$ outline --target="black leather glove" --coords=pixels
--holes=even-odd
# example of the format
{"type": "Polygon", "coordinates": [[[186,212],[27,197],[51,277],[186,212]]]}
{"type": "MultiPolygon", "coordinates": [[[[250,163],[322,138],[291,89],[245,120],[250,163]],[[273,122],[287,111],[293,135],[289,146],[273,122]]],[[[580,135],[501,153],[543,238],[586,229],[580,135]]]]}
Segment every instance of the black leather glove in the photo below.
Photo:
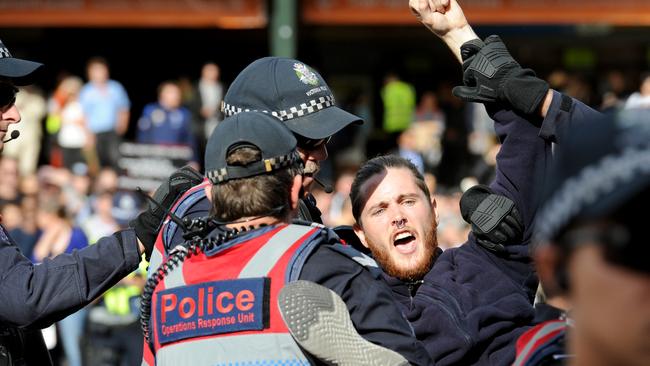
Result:
{"type": "Polygon", "coordinates": [[[161,205],[159,206],[149,201],[148,208],[140,214],[128,224],[135,230],[136,235],[145,248],[145,254],[147,259],[149,259],[152,251],[162,223],[166,216],[165,212],[160,206],[169,210],[180,196],[192,187],[199,184],[203,181],[203,176],[198,172],[189,166],[185,166],[171,174],[171,176],[158,187],[152,198],[161,205]]]}
{"type": "Polygon", "coordinates": [[[493,35],[485,39],[483,46],[481,40],[473,40],[465,43],[461,48],[461,54],[464,60],[463,67],[464,72],[463,77],[464,86],[458,86],[453,89],[453,94],[466,101],[483,103],[500,102],[506,103],[514,109],[527,114],[531,114],[538,110],[549,89],[548,83],[541,79],[537,78],[533,70],[523,68],[512,58],[500,37],[493,35]]]}
{"type": "Polygon", "coordinates": [[[514,202],[507,197],[493,193],[489,187],[482,185],[478,185],[471,188],[464,193],[460,200],[461,214],[465,221],[471,224],[472,231],[476,238],[478,243],[487,249],[494,252],[501,252],[505,251],[505,245],[517,243],[522,240],[523,234],[523,227],[522,220],[514,202]]]}

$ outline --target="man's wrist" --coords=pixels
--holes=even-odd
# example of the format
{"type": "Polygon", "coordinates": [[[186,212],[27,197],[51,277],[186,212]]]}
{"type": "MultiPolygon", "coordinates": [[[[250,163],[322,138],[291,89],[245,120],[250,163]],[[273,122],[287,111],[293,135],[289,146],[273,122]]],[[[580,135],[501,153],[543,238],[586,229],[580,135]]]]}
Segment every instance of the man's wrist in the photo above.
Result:
{"type": "Polygon", "coordinates": [[[547,114],[551,104],[553,97],[553,90],[549,89],[546,94],[546,95],[543,100],[543,101],[540,105],[540,115],[544,118],[545,118],[547,114]]]}
{"type": "Polygon", "coordinates": [[[461,65],[463,61],[461,56],[460,49],[463,44],[473,39],[479,38],[473,30],[469,23],[459,28],[451,30],[441,37],[442,39],[448,47],[456,56],[461,65]]]}

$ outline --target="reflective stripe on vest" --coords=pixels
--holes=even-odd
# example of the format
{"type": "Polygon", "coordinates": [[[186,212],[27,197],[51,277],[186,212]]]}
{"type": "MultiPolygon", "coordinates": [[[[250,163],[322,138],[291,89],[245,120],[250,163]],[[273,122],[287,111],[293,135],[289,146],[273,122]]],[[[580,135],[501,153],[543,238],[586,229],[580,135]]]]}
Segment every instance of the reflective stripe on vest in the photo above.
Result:
{"type": "Polygon", "coordinates": [[[311,365],[298,348],[290,334],[272,334],[262,334],[226,337],[214,339],[199,339],[188,342],[182,342],[163,347],[156,353],[156,366],[171,366],[188,365],[197,366],[264,365],[311,365]]]}
{"type": "MultiPolygon", "coordinates": [[[[242,333],[229,333],[194,336],[160,345],[160,337],[158,325],[153,326],[156,365],[160,366],[185,364],[200,365],[236,364],[241,365],[308,365],[309,363],[300,349],[291,337],[279,316],[277,308],[277,293],[284,284],[293,261],[288,259],[304,253],[304,247],[315,248],[313,236],[320,232],[321,228],[301,225],[289,225],[276,228],[236,244],[227,250],[212,257],[208,257],[199,263],[209,262],[211,258],[219,258],[215,265],[231,260],[227,256],[234,256],[233,250],[245,248],[246,245],[260,245],[256,252],[246,257],[248,261],[235,265],[242,269],[236,279],[253,279],[271,277],[270,304],[269,314],[271,327],[261,331],[249,330],[242,333]],[[266,238],[259,238],[265,235],[271,235],[266,238]],[[258,240],[266,240],[265,244],[258,240]]],[[[194,266],[182,261],[178,266],[168,273],[162,284],[166,290],[205,282],[188,281],[186,277],[194,266]]],[[[155,305],[152,309],[152,321],[158,322],[156,313],[158,309],[155,305]]],[[[202,267],[195,267],[194,271],[200,271],[202,267]]],[[[155,294],[156,302],[161,300],[155,294]]],[[[217,281],[227,281],[223,278],[217,281]]],[[[163,291],[157,288],[156,292],[163,291]]]]}
{"type": "Polygon", "coordinates": [[[248,262],[240,274],[239,278],[261,277],[266,275],[275,265],[282,255],[298,240],[309,232],[314,228],[307,226],[289,225],[271,238],[267,244],[259,250],[255,256],[248,262]]]}
{"type": "MultiPolygon", "coordinates": [[[[553,338],[560,333],[566,328],[566,323],[563,321],[557,320],[540,324],[539,326],[528,331],[534,333],[530,339],[523,346],[523,348],[517,350],[518,354],[514,363],[513,366],[524,366],[529,359],[531,355],[547,342],[548,340],[553,338]]],[[[526,336],[525,332],[522,337],[526,336]]],[[[519,343],[516,347],[519,348],[519,343]]]]}

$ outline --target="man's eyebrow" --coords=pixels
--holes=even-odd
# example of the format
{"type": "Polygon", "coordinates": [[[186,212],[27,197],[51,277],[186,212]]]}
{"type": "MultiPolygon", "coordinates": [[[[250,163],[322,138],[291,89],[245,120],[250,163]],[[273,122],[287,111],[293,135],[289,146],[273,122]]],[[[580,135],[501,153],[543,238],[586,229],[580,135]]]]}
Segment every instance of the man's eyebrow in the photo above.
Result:
{"type": "Polygon", "coordinates": [[[419,198],[419,195],[416,193],[408,193],[406,194],[402,194],[398,196],[398,200],[400,201],[407,198],[419,198]]]}
{"type": "MultiPolygon", "coordinates": [[[[405,199],[410,199],[419,198],[419,195],[416,193],[409,193],[405,194],[400,194],[397,198],[397,202],[401,201],[405,199]]],[[[384,206],[388,205],[391,200],[383,200],[381,201],[376,203],[368,207],[368,210],[372,210],[378,207],[384,206]]]]}
{"type": "Polygon", "coordinates": [[[388,205],[388,201],[381,201],[374,204],[369,207],[368,208],[369,211],[371,211],[376,208],[388,205]]]}

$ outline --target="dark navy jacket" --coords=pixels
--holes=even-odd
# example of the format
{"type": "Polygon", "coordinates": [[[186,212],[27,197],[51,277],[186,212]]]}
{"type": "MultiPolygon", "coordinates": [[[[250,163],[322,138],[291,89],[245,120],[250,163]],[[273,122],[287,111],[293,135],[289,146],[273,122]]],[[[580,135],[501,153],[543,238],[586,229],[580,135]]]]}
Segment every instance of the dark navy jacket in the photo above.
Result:
{"type": "Polygon", "coordinates": [[[12,239],[8,237],[4,228],[0,226],[0,346],[9,347],[16,364],[39,365],[47,365],[50,361],[39,331],[36,337],[34,332],[23,332],[23,327],[34,329],[46,327],[85,306],[137,268],[140,261],[134,230],[126,230],[101,239],[96,244],[69,254],[63,254],[51,259],[45,259],[40,265],[34,265],[22,255],[12,239]],[[7,346],[5,340],[22,340],[7,346]],[[23,339],[33,339],[34,343],[24,344],[23,339]],[[24,338],[24,334],[31,334],[32,337],[24,338]]]}
{"type": "Polygon", "coordinates": [[[491,187],[496,193],[507,196],[516,203],[525,225],[524,239],[521,244],[507,246],[507,255],[498,255],[486,250],[477,244],[472,234],[461,247],[447,250],[440,255],[413,297],[402,303],[409,308],[408,316],[419,340],[423,341],[436,365],[510,365],[514,360],[516,339],[529,327],[534,316],[532,303],[537,286],[537,282],[528,247],[532,234],[532,223],[539,204],[539,190],[543,188],[552,155],[552,143],[561,138],[561,131],[566,125],[576,123],[588,123],[588,119],[600,114],[579,102],[555,92],[549,112],[543,121],[527,120],[510,110],[490,111],[495,123],[495,130],[503,145],[497,157],[497,174],[491,187]]]}

